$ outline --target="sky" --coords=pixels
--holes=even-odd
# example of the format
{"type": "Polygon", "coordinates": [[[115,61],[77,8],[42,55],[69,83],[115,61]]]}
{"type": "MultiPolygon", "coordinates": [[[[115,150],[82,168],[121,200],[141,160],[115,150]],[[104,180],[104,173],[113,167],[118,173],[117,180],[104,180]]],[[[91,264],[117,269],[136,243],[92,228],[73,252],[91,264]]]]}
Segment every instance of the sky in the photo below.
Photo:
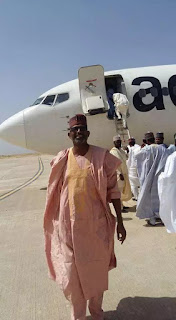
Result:
{"type": "MultiPolygon", "coordinates": [[[[176,43],[175,39],[176,29],[175,19],[176,5],[176,0],[108,0],[63,0],[0,0],[0,91],[1,95],[0,104],[0,123],[12,115],[32,104],[38,96],[47,90],[64,82],[77,78],[77,72],[80,67],[95,64],[100,64],[104,66],[105,71],[134,67],[170,64],[176,64],[176,43]]],[[[0,155],[26,152],[25,150],[6,143],[0,140],[0,155]]]]}

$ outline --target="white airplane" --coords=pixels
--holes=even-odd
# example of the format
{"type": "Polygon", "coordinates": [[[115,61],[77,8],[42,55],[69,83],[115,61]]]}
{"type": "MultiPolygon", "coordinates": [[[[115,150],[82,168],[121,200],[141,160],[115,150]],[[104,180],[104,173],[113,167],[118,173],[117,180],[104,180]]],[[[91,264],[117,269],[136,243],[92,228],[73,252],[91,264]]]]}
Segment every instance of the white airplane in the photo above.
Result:
{"type": "Polygon", "coordinates": [[[157,66],[119,70],[115,71],[105,72],[101,65],[80,68],[78,75],[78,79],[64,83],[44,93],[29,107],[12,116],[0,125],[0,138],[12,144],[42,153],[55,154],[62,149],[71,146],[71,142],[67,135],[68,125],[69,118],[79,113],[83,113],[87,116],[88,126],[90,133],[89,143],[110,149],[112,146],[112,138],[116,133],[117,128],[115,121],[107,119],[107,114],[109,107],[108,101],[106,93],[109,88],[113,88],[114,92],[119,92],[125,94],[129,101],[129,114],[127,119],[127,123],[130,135],[135,137],[138,143],[141,143],[145,132],[150,131],[156,132],[161,131],[165,133],[165,143],[172,143],[174,134],[176,130],[176,65],[157,66]]]}

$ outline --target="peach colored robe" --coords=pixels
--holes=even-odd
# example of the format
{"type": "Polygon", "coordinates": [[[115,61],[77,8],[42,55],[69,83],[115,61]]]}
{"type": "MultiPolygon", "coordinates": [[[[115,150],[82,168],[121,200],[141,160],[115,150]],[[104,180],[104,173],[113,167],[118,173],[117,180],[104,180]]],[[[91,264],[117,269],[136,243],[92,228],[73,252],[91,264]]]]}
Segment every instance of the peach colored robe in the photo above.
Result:
{"type": "Polygon", "coordinates": [[[114,253],[114,241],[115,217],[111,214],[108,203],[113,199],[120,198],[120,194],[118,190],[117,183],[116,169],[120,165],[120,161],[109,153],[107,150],[94,146],[90,146],[88,153],[83,157],[75,157],[70,149],[60,152],[52,162],[52,169],[49,180],[45,213],[44,220],[44,227],[46,243],[46,255],[51,277],[59,283],[65,295],[68,299],[73,300],[73,296],[81,289],[85,298],[87,300],[108,289],[108,271],[116,266],[116,261],[114,253]],[[85,178],[85,192],[82,192],[82,182],[85,178]],[[79,199],[79,191],[80,193],[80,202],[79,199]]]}

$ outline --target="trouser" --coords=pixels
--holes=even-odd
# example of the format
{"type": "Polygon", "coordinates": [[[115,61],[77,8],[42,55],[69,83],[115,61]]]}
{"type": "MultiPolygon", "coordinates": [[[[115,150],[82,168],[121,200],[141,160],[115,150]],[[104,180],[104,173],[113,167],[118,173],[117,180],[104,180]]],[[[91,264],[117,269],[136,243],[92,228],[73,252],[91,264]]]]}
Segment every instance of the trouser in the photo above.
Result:
{"type": "Polygon", "coordinates": [[[108,99],[108,102],[110,107],[108,111],[108,117],[111,119],[113,119],[115,114],[115,107],[113,102],[112,99],[108,99]]]}
{"type": "MultiPolygon", "coordinates": [[[[85,320],[86,318],[86,312],[87,302],[84,297],[83,295],[78,298],[80,299],[71,303],[71,320],[85,320]]],[[[101,320],[105,319],[103,317],[102,303],[103,299],[103,293],[101,294],[96,294],[98,295],[90,299],[88,304],[89,310],[93,320],[101,320]]]]}

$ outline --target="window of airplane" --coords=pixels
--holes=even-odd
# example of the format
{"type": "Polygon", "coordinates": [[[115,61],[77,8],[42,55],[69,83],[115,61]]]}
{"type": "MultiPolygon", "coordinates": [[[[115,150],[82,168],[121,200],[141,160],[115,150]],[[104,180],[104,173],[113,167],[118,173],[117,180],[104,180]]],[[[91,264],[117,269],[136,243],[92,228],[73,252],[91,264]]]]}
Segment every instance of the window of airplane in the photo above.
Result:
{"type": "Polygon", "coordinates": [[[48,105],[52,106],[55,98],[55,95],[51,95],[47,96],[43,101],[42,104],[48,105]]]}
{"type": "Polygon", "coordinates": [[[153,87],[150,89],[150,92],[153,97],[157,97],[158,96],[158,92],[157,88],[153,87]]]}
{"type": "Polygon", "coordinates": [[[42,98],[38,98],[32,105],[33,106],[40,104],[44,98],[45,97],[40,97],[42,98]]]}
{"type": "Polygon", "coordinates": [[[60,95],[59,93],[56,99],[55,104],[61,103],[69,99],[69,93],[61,93],[60,95]]]}
{"type": "Polygon", "coordinates": [[[163,97],[164,96],[168,96],[169,95],[169,91],[167,87],[163,87],[162,90],[163,97]]]}
{"type": "Polygon", "coordinates": [[[176,95],[176,86],[174,86],[173,89],[173,94],[176,95]]]}
{"type": "Polygon", "coordinates": [[[146,95],[146,90],[145,89],[141,89],[140,88],[139,93],[140,98],[144,98],[146,95]]]}

